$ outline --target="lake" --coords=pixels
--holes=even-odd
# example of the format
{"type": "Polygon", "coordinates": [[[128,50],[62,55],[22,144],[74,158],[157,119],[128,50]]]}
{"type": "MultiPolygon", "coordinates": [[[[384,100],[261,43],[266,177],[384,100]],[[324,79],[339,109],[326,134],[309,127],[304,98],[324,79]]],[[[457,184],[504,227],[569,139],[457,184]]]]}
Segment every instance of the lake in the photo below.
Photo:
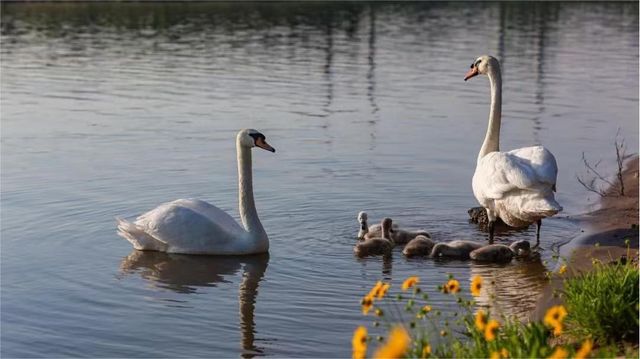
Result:
{"type": "MultiPolygon", "coordinates": [[[[481,274],[496,299],[481,297],[478,303],[523,318],[534,308],[555,249],[581,231],[569,217],[589,210],[598,200],[577,182],[576,175],[585,175],[582,153],[606,175],[615,171],[615,141],[618,130],[631,153],[638,149],[638,3],[629,3],[123,3],[1,3],[1,209],[2,357],[348,357],[351,352],[351,335],[357,325],[371,322],[361,314],[360,299],[378,279],[390,281],[394,295],[405,277],[419,274],[433,306],[451,312],[456,306],[435,288],[451,273],[467,288],[472,275],[481,274]],[[468,222],[466,209],[477,205],[471,190],[471,179],[488,120],[489,88],[486,76],[463,82],[471,61],[488,52],[501,60],[503,72],[503,150],[542,143],[554,153],[560,166],[557,198],[566,211],[542,223],[542,260],[498,265],[480,265],[465,261],[407,260],[396,248],[391,261],[376,257],[358,260],[353,255],[358,210],[367,210],[372,223],[388,215],[403,226],[428,229],[436,240],[484,239],[487,234],[468,222]],[[238,217],[235,133],[244,127],[259,129],[278,152],[254,151],[254,188],[258,210],[271,242],[270,255],[242,257],[187,256],[137,252],[116,234],[114,216],[135,216],[165,201],[189,197],[202,198],[238,217]]],[[[498,240],[535,239],[535,227],[498,233],[498,240]]]]}

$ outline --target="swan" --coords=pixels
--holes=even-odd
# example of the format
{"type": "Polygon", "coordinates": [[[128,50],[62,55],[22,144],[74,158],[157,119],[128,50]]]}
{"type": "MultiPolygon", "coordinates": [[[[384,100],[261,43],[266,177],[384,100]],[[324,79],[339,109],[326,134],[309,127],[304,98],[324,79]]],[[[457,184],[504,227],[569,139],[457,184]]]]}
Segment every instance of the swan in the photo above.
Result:
{"type": "Polygon", "coordinates": [[[356,256],[361,257],[372,255],[387,255],[391,253],[394,243],[390,235],[390,231],[392,227],[392,220],[389,218],[384,218],[380,226],[382,230],[382,237],[370,237],[358,242],[354,247],[354,252],[356,256]]]}
{"type": "Polygon", "coordinates": [[[238,132],[236,139],[239,191],[239,210],[244,228],[237,223],[229,214],[206,202],[195,199],[180,199],[163,204],[141,215],[133,223],[117,217],[118,234],[130,242],[136,250],[151,250],[172,253],[222,255],[242,255],[268,252],[269,244],[268,237],[258,217],[254,201],[252,182],[252,157],[251,148],[255,146],[275,153],[274,148],[267,143],[263,134],[253,129],[244,129],[238,132]]]}
{"type": "MultiPolygon", "coordinates": [[[[381,237],[382,235],[381,225],[375,224],[368,226],[367,222],[368,216],[366,212],[362,211],[359,212],[357,217],[360,227],[358,234],[358,239],[361,240],[369,238],[381,237]]],[[[422,235],[430,238],[431,237],[429,233],[425,231],[411,231],[399,229],[398,225],[394,223],[390,230],[390,238],[397,244],[405,244],[417,236],[422,235]]]]}
{"type": "Polygon", "coordinates": [[[407,257],[420,256],[426,256],[430,254],[435,244],[430,238],[422,235],[418,235],[406,244],[404,248],[402,253],[407,257]]]}
{"type": "Polygon", "coordinates": [[[509,262],[515,257],[523,257],[528,256],[531,250],[529,242],[524,240],[520,240],[512,243],[508,246],[503,244],[491,244],[472,251],[468,256],[473,260],[481,262],[509,262]]]}
{"type": "Polygon", "coordinates": [[[502,83],[500,66],[498,60],[491,56],[485,55],[476,59],[464,78],[465,81],[479,74],[486,74],[489,78],[491,89],[491,103],[488,128],[485,138],[477,158],[477,165],[472,181],[473,193],[480,205],[486,209],[489,222],[489,244],[493,243],[495,221],[499,218],[509,226],[517,228],[526,227],[533,223],[537,223],[536,242],[538,246],[542,219],[556,214],[563,209],[553,196],[556,190],[557,166],[555,158],[550,151],[542,146],[525,147],[507,152],[499,152],[499,140],[501,120],[501,91],[502,83]]]}
{"type": "Polygon", "coordinates": [[[468,259],[470,252],[479,248],[483,247],[483,244],[478,242],[465,240],[455,240],[450,242],[444,242],[435,244],[433,248],[431,253],[431,257],[438,258],[447,258],[468,259]]]}

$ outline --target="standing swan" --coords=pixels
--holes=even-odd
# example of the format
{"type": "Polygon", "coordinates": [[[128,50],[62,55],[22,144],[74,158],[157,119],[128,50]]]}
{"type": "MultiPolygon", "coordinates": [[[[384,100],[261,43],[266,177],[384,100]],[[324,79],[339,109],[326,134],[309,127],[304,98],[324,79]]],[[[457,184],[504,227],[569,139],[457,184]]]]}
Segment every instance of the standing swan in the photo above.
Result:
{"type": "Polygon", "coordinates": [[[170,253],[224,255],[242,255],[268,252],[269,244],[268,237],[258,217],[254,201],[252,182],[252,166],[251,147],[258,147],[272,152],[276,152],[265,140],[265,136],[254,129],[246,129],[238,132],[236,139],[239,191],[239,210],[244,228],[239,225],[229,214],[206,202],[194,199],[180,199],[160,205],[154,209],[139,216],[133,223],[117,218],[119,235],[131,242],[136,250],[152,250],[170,253]]]}
{"type": "Polygon", "coordinates": [[[489,222],[489,242],[493,243],[495,221],[499,217],[509,226],[523,228],[535,222],[537,226],[536,237],[536,246],[539,245],[539,237],[542,218],[550,217],[561,211],[561,207],[554,197],[556,188],[557,166],[554,156],[545,148],[541,146],[526,147],[506,152],[499,152],[499,141],[501,118],[501,72],[498,60],[493,57],[485,55],[477,58],[464,78],[465,81],[479,74],[484,74],[489,77],[491,88],[491,104],[489,122],[486,135],[477,159],[477,164],[472,183],[474,195],[480,204],[486,209],[489,222]]]}

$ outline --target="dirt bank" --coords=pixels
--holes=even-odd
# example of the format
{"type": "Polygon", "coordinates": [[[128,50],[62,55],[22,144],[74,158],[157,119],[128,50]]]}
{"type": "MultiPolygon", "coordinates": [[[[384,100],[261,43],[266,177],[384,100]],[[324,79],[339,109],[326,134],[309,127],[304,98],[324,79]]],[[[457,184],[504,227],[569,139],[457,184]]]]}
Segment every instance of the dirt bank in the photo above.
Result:
{"type": "Polygon", "coordinates": [[[560,299],[553,296],[554,291],[562,288],[562,279],[590,269],[594,258],[605,262],[616,261],[627,254],[626,242],[628,239],[631,249],[631,256],[637,258],[638,253],[639,235],[638,225],[639,219],[639,187],[638,156],[635,156],[626,162],[626,166],[623,172],[623,179],[625,191],[625,196],[618,195],[618,187],[609,188],[605,195],[601,199],[599,209],[587,214],[576,217],[577,223],[583,230],[583,234],[573,239],[566,245],[561,248],[560,255],[568,260],[566,273],[562,275],[554,274],[549,285],[545,290],[531,319],[540,320],[549,306],[559,303],[560,299]]]}

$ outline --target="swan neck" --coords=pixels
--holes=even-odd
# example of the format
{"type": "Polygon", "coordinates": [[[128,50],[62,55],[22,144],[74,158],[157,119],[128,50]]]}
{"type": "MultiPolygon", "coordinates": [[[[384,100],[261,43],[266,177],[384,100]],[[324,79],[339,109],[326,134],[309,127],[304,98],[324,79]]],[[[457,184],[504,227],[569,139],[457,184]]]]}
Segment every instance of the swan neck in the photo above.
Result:
{"type": "Polygon", "coordinates": [[[501,89],[502,85],[501,76],[501,72],[498,64],[493,65],[495,66],[490,67],[488,73],[491,89],[491,100],[488,126],[486,135],[478,157],[478,161],[486,155],[491,152],[499,151],[499,141],[501,121],[501,104],[502,100],[501,89]]]}
{"type": "Polygon", "coordinates": [[[238,165],[239,197],[239,211],[244,228],[252,235],[261,236],[266,236],[264,229],[259,219],[255,205],[253,192],[252,171],[252,157],[251,148],[243,146],[237,142],[238,165]]]}

